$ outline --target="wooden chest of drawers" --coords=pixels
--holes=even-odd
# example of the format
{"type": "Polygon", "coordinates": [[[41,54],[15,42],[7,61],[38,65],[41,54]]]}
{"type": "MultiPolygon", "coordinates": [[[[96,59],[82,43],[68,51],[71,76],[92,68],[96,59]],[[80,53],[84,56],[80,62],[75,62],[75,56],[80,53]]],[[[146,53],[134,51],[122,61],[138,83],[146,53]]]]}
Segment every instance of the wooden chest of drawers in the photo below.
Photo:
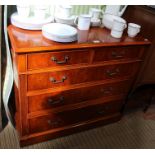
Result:
{"type": "Polygon", "coordinates": [[[14,84],[16,99],[16,113],[15,117],[16,123],[16,128],[19,133],[20,145],[27,145],[69,134],[120,120],[121,116],[121,110],[125,100],[136,78],[137,73],[145,56],[146,48],[150,43],[148,40],[144,39],[139,36],[135,38],[130,38],[124,35],[122,39],[115,39],[110,36],[110,31],[99,28],[94,28],[90,30],[86,41],[82,43],[77,41],[77,42],[66,44],[57,43],[46,39],[42,36],[41,31],[28,31],[19,29],[11,25],[8,28],[9,35],[12,47],[12,55],[14,70],[14,84]],[[97,39],[101,42],[99,43],[94,43],[92,42],[97,39]]]}

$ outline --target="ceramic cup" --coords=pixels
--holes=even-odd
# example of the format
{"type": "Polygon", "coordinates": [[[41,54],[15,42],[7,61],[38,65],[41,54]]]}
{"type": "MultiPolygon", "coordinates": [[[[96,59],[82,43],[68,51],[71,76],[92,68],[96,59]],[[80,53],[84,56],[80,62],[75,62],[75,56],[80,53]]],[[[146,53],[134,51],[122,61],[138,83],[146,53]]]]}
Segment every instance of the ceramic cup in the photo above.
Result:
{"type": "Polygon", "coordinates": [[[141,26],[137,24],[133,23],[129,23],[128,26],[128,31],[127,32],[129,37],[134,37],[140,32],[141,26]]]}
{"type": "Polygon", "coordinates": [[[42,6],[39,5],[35,6],[33,10],[34,12],[34,17],[37,19],[41,20],[45,19],[46,15],[48,11],[48,6],[42,6]]]}
{"type": "Polygon", "coordinates": [[[87,14],[82,14],[84,15],[80,15],[80,16],[75,18],[74,23],[74,24],[78,26],[76,27],[80,30],[89,30],[91,22],[91,15],[87,14]]]}
{"type": "Polygon", "coordinates": [[[68,5],[61,5],[60,7],[61,17],[65,18],[69,18],[71,16],[71,12],[72,6],[68,5]]]}
{"type": "Polygon", "coordinates": [[[114,19],[113,23],[112,30],[123,31],[127,26],[126,21],[123,19],[114,19]]]}
{"type": "Polygon", "coordinates": [[[17,11],[19,16],[23,18],[26,17],[28,17],[30,13],[30,6],[28,5],[17,5],[16,8],[17,6],[17,11]]]}
{"type": "Polygon", "coordinates": [[[111,36],[115,38],[121,38],[123,33],[123,31],[113,30],[111,30],[111,36]]]}
{"type": "Polygon", "coordinates": [[[94,8],[90,8],[89,13],[92,17],[94,19],[99,19],[102,11],[99,9],[94,8]]]}

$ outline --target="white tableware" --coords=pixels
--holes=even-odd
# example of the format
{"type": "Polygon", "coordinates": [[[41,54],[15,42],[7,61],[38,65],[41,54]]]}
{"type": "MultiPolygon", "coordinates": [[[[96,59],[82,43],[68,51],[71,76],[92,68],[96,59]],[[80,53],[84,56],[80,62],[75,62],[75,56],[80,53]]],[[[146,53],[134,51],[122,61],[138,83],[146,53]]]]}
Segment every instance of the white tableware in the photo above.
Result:
{"type": "Polygon", "coordinates": [[[105,9],[105,12],[103,13],[108,14],[119,16],[122,16],[127,7],[127,5],[124,5],[123,7],[120,5],[107,5],[105,9]]]}
{"type": "Polygon", "coordinates": [[[111,29],[112,29],[113,23],[115,18],[116,19],[121,20],[123,23],[123,21],[126,22],[123,18],[113,15],[108,14],[104,14],[103,16],[102,23],[106,28],[111,29]]]}
{"type": "Polygon", "coordinates": [[[36,19],[40,19],[41,20],[45,19],[48,11],[48,6],[44,6],[36,5],[33,10],[34,14],[34,16],[36,19]]]}
{"type": "Polygon", "coordinates": [[[11,23],[15,26],[23,29],[32,30],[41,30],[43,25],[50,23],[54,21],[54,18],[50,16],[49,15],[46,19],[42,20],[40,20],[33,17],[35,16],[30,16],[27,18],[22,18],[17,14],[19,13],[13,13],[11,16],[11,23]]]}
{"type": "Polygon", "coordinates": [[[69,18],[71,16],[71,12],[72,6],[68,5],[60,5],[60,11],[61,17],[65,18],[69,18]]]}
{"type": "Polygon", "coordinates": [[[92,17],[91,22],[91,26],[96,27],[101,25],[101,20],[99,19],[93,19],[92,17]]]}
{"type": "Polygon", "coordinates": [[[76,17],[76,16],[73,15],[67,18],[65,18],[60,15],[55,15],[55,20],[58,24],[59,23],[70,25],[74,25],[74,21],[76,17]]]}
{"type": "Polygon", "coordinates": [[[118,18],[119,19],[114,19],[113,23],[112,30],[123,31],[127,26],[126,21],[118,18]]]}
{"type": "Polygon", "coordinates": [[[123,33],[123,31],[113,30],[111,30],[111,36],[115,38],[121,38],[123,33]]]}
{"type": "Polygon", "coordinates": [[[50,15],[54,17],[55,13],[55,10],[56,6],[54,5],[50,5],[49,11],[50,15]]]}
{"type": "Polygon", "coordinates": [[[100,17],[100,15],[102,11],[100,9],[94,8],[90,8],[89,13],[92,17],[94,19],[99,19],[100,17]]]}
{"type": "Polygon", "coordinates": [[[28,5],[17,5],[16,8],[17,6],[17,10],[19,17],[23,18],[27,18],[29,16],[30,12],[30,6],[28,5]]]}
{"type": "Polygon", "coordinates": [[[73,42],[77,40],[77,35],[73,37],[67,38],[60,38],[56,36],[54,36],[48,33],[43,31],[42,33],[44,37],[50,40],[63,43],[73,42]]]}
{"type": "Polygon", "coordinates": [[[84,14],[80,15],[81,16],[75,18],[75,22],[74,20],[75,25],[77,25],[77,28],[80,30],[89,30],[91,22],[91,15],[87,14],[84,14]]]}
{"type": "Polygon", "coordinates": [[[128,31],[127,32],[129,37],[134,37],[140,32],[141,26],[137,24],[133,23],[129,23],[128,26],[128,31]]]}
{"type": "Polygon", "coordinates": [[[77,29],[71,26],[65,24],[55,23],[49,23],[51,24],[47,24],[42,27],[42,32],[43,36],[47,38],[48,39],[59,42],[72,42],[77,40],[77,29]]]}

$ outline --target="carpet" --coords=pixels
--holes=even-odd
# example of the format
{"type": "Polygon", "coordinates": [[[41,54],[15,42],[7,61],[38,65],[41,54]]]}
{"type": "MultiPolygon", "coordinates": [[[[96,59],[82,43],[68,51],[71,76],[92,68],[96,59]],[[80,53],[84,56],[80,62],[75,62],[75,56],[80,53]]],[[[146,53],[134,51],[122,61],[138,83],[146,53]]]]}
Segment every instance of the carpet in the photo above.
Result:
{"type": "MultiPolygon", "coordinates": [[[[82,132],[59,138],[29,146],[24,147],[22,148],[29,149],[124,149],[148,149],[155,148],[155,121],[151,119],[146,119],[144,118],[144,114],[141,109],[140,110],[130,113],[125,114],[123,118],[118,122],[104,126],[96,128],[82,132]]],[[[11,149],[18,149],[20,148],[16,131],[9,123],[8,126],[3,131],[0,135],[0,148],[6,149],[10,148],[11,149]]]]}

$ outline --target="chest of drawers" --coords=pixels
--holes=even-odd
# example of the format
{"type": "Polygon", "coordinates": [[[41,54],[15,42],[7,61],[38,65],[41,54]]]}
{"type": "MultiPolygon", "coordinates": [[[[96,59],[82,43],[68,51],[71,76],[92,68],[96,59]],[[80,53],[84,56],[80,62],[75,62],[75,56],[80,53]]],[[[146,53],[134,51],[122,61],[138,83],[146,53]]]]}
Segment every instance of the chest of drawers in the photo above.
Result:
{"type": "Polygon", "coordinates": [[[12,54],[14,73],[14,85],[16,100],[16,113],[15,118],[16,124],[16,128],[19,134],[20,143],[22,146],[31,144],[62,136],[98,126],[118,121],[121,117],[121,110],[125,100],[136,78],[137,73],[145,56],[147,47],[150,43],[149,41],[139,36],[135,38],[130,38],[124,35],[122,39],[115,39],[110,37],[110,33],[108,30],[99,28],[94,28],[90,30],[86,41],[82,43],[78,41],[73,43],[65,44],[57,43],[46,39],[42,36],[41,31],[28,31],[19,29],[11,25],[8,28],[9,35],[12,47],[12,54]],[[98,39],[100,43],[93,43],[93,41],[98,39]]]}

